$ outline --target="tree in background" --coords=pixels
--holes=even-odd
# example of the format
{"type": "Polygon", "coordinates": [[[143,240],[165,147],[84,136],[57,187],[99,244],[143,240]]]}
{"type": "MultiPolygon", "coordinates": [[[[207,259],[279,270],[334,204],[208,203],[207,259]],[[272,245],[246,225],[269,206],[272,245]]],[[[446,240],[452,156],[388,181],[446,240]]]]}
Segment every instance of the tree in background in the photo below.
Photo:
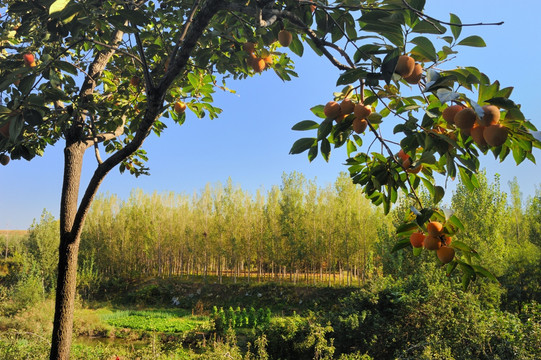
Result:
{"type": "Polygon", "coordinates": [[[42,214],[39,222],[34,221],[29,230],[29,235],[25,245],[37,264],[40,276],[43,280],[43,285],[46,291],[50,291],[54,288],[56,279],[56,272],[58,257],[58,245],[59,241],[58,222],[51,213],[44,210],[42,214]]]}
{"type": "Polygon", "coordinates": [[[526,214],[527,222],[530,227],[529,236],[529,241],[541,247],[541,189],[537,188],[535,194],[535,195],[528,200],[526,208],[526,214]]]}
{"type": "Polygon", "coordinates": [[[512,220],[512,225],[515,238],[518,243],[528,238],[529,231],[529,227],[522,215],[524,214],[523,207],[523,202],[522,195],[518,181],[516,177],[513,180],[508,182],[508,185],[510,189],[510,209],[512,220]]]}
{"type": "MultiPolygon", "coordinates": [[[[536,129],[524,117],[519,108],[510,98],[512,88],[502,88],[475,67],[435,71],[462,46],[485,46],[479,36],[460,37],[462,25],[458,16],[452,14],[450,22],[436,20],[423,13],[425,0],[400,1],[396,0],[323,2],[288,0],[276,1],[205,0],[189,1],[100,1],[74,2],[59,0],[44,3],[1,0],[0,7],[8,9],[2,14],[0,72],[0,90],[3,94],[0,110],[0,162],[42,155],[48,145],[64,141],[64,177],[61,198],[59,263],[51,359],[63,359],[69,357],[79,247],[84,221],[99,186],[109,171],[116,167],[136,175],[147,174],[146,155],[141,146],[150,133],[159,134],[166,128],[160,118],[167,115],[180,125],[186,120],[186,107],[200,117],[215,117],[222,111],[213,105],[212,93],[217,89],[227,89],[223,81],[227,77],[244,78],[271,68],[285,81],[295,76],[290,59],[281,46],[302,57],[305,44],[342,72],[336,83],[347,87],[334,100],[351,99],[359,107],[350,114],[352,104],[319,106],[312,109],[322,122],[305,121],[294,126],[296,130],[318,129],[317,137],[301,139],[293,145],[292,153],[308,152],[311,160],[319,151],[327,160],[332,146],[346,145],[351,156],[348,162],[354,182],[360,184],[373,202],[388,212],[400,189],[412,194],[417,202],[400,233],[407,234],[417,228],[424,230],[429,220],[444,221],[444,234],[451,235],[463,227],[457,219],[435,208],[426,208],[415,194],[421,181],[427,186],[437,205],[444,189],[434,184],[433,172],[447,174],[452,178],[458,175],[470,185],[475,185],[480,153],[492,152],[502,160],[511,152],[517,161],[533,160],[532,147],[541,145],[528,131],[536,129]],[[377,129],[387,116],[396,116],[402,120],[395,128],[403,151],[396,156],[391,144],[377,129]],[[78,198],[83,155],[86,151],[95,152],[95,170],[80,202],[78,198]],[[359,152],[363,139],[359,134],[368,131],[382,147],[380,152],[359,152]],[[445,112],[452,104],[469,108],[456,117],[445,112]],[[402,92],[410,94],[411,84],[418,93],[404,96],[402,92]],[[473,95],[458,92],[458,88],[471,91],[473,95]],[[427,36],[436,38],[438,49],[427,36]]],[[[459,265],[466,275],[465,282],[484,270],[457,259],[450,266],[459,265]]],[[[454,246],[465,254],[472,253],[466,245],[454,246]]],[[[197,234],[199,241],[206,241],[205,234],[197,234]]],[[[403,240],[397,247],[409,245],[403,240]]]]}
{"type": "Polygon", "coordinates": [[[484,171],[476,175],[480,186],[474,191],[469,190],[463,182],[459,183],[452,198],[451,206],[464,225],[464,230],[457,235],[457,239],[467,242],[482,254],[491,254],[487,259],[490,263],[485,265],[500,275],[510,257],[510,249],[518,245],[515,238],[509,239],[511,224],[507,203],[507,194],[500,189],[499,177],[495,176],[494,183],[489,183],[484,171]]]}

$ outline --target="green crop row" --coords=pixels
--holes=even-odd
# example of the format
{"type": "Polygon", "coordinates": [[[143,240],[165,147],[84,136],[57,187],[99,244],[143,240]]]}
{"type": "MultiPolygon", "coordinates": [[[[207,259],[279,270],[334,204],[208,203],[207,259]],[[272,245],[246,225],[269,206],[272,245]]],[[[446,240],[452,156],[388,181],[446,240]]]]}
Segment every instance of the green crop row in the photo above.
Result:
{"type": "Polygon", "coordinates": [[[260,308],[256,311],[252,306],[248,309],[238,307],[234,310],[232,306],[225,310],[221,307],[219,309],[214,305],[211,318],[214,322],[215,327],[217,332],[222,332],[229,328],[253,328],[269,325],[272,314],[270,308],[260,308]]]}

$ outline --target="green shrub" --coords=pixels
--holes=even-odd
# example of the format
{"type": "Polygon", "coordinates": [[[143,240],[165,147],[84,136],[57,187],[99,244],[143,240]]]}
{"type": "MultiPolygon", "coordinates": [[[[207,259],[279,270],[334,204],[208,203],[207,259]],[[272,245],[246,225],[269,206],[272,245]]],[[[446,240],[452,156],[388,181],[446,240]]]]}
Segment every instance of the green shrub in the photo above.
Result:
{"type": "Polygon", "coordinates": [[[13,290],[13,299],[17,305],[19,309],[25,309],[35,304],[44,299],[44,291],[42,279],[35,275],[30,275],[22,279],[16,284],[13,290]]]}
{"type": "MultiPolygon", "coordinates": [[[[376,285],[372,290],[362,289],[343,299],[339,311],[331,315],[337,354],[345,354],[354,352],[365,353],[375,358],[428,359],[534,359],[534,344],[526,346],[532,337],[531,330],[515,315],[501,311],[493,307],[485,308],[477,295],[463,291],[451,284],[429,283],[419,284],[419,278],[412,277],[410,279],[376,285]]],[[[538,329],[533,329],[534,337],[540,337],[538,329]]]]}
{"type": "Polygon", "coordinates": [[[322,325],[312,313],[306,319],[297,315],[290,317],[277,318],[273,320],[265,331],[268,341],[267,351],[271,359],[296,359],[300,360],[317,359],[332,359],[335,349],[333,342],[329,335],[333,330],[330,325],[322,325]]]}
{"type": "Polygon", "coordinates": [[[23,359],[31,360],[46,359],[49,351],[49,343],[44,339],[29,335],[25,335],[14,332],[7,333],[3,332],[0,336],[0,359],[7,360],[19,360],[23,359]]]}

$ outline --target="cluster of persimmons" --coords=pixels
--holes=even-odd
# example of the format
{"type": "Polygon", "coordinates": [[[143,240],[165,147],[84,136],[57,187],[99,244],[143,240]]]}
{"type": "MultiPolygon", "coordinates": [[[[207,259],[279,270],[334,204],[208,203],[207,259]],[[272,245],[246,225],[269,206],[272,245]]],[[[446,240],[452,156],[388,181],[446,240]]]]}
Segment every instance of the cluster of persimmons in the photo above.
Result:
{"type": "MultiPolygon", "coordinates": [[[[474,142],[481,147],[489,146],[494,147],[500,146],[504,144],[508,136],[508,132],[507,128],[500,124],[500,109],[494,105],[486,105],[482,107],[483,112],[483,116],[479,116],[473,108],[465,106],[464,104],[457,102],[456,104],[449,106],[444,110],[442,115],[449,127],[457,127],[464,136],[471,136],[474,142]]],[[[405,81],[411,84],[419,83],[422,77],[423,71],[422,66],[411,57],[407,55],[401,55],[398,60],[395,69],[395,73],[399,74],[405,81]]]]}
{"type": "MultiPolygon", "coordinates": [[[[273,61],[272,55],[265,49],[261,51],[256,51],[256,44],[252,42],[247,42],[243,44],[243,49],[248,55],[246,61],[247,65],[255,71],[255,72],[260,73],[271,65],[273,61]]],[[[284,47],[288,47],[291,43],[293,39],[292,33],[284,29],[282,29],[278,34],[278,40],[280,44],[284,47]]]]}
{"type": "Polygon", "coordinates": [[[364,133],[364,132],[368,126],[368,117],[372,112],[372,107],[369,105],[364,105],[362,102],[356,103],[348,97],[341,102],[329,101],[324,108],[324,113],[327,118],[335,120],[337,123],[341,123],[348,115],[353,113],[355,117],[352,124],[353,130],[357,133],[364,133]]]}
{"type": "Polygon", "coordinates": [[[484,114],[482,117],[478,116],[474,109],[467,107],[462,104],[456,104],[448,107],[444,110],[442,115],[444,119],[449,125],[453,125],[460,129],[463,135],[470,136],[477,145],[482,146],[487,146],[496,147],[504,144],[508,136],[507,128],[500,124],[500,109],[494,105],[486,105],[482,107],[484,114]]]}
{"type": "Polygon", "coordinates": [[[419,83],[422,77],[423,71],[422,65],[418,63],[411,57],[407,55],[401,55],[398,59],[394,72],[400,75],[404,80],[410,84],[415,84],[419,83]]]}
{"type": "Polygon", "coordinates": [[[424,248],[428,250],[435,250],[440,261],[444,264],[451,262],[454,258],[455,254],[455,250],[449,246],[453,239],[444,233],[444,228],[442,223],[436,221],[432,221],[427,224],[426,229],[427,234],[426,235],[422,232],[414,232],[410,237],[410,243],[415,248],[424,248]]]}

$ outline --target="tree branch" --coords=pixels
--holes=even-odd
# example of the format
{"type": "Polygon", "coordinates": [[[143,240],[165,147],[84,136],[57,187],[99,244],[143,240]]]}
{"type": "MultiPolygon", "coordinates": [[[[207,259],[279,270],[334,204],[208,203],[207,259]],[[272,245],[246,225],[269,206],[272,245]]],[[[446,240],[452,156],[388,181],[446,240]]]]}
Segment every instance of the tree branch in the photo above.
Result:
{"type": "Polygon", "coordinates": [[[138,57],[135,55],[121,49],[116,46],[114,46],[98,41],[88,38],[83,38],[83,41],[89,42],[109,49],[127,56],[133,59],[139,63],[143,65],[143,61],[138,57]]]}
{"type": "Polygon", "coordinates": [[[454,23],[442,21],[431,16],[427,15],[421,11],[414,8],[405,0],[402,0],[402,2],[406,7],[408,9],[412,11],[418,15],[420,17],[430,20],[438,22],[445,25],[462,27],[477,26],[499,26],[503,24],[505,22],[501,21],[496,23],[472,23],[464,24],[454,23]]]}
{"type": "Polygon", "coordinates": [[[117,50],[116,46],[122,39],[124,32],[120,30],[116,30],[113,34],[111,38],[111,45],[104,46],[110,49],[107,51],[99,51],[94,60],[90,66],[88,70],[87,75],[84,80],[79,94],[80,98],[83,99],[83,103],[88,103],[88,96],[92,94],[96,85],[96,79],[102,72],[105,68],[110,59],[117,50]]]}
{"type": "Polygon", "coordinates": [[[194,0],[194,2],[191,13],[186,22],[184,26],[183,31],[176,44],[170,57],[170,58],[172,62],[175,58],[178,51],[178,50],[182,44],[192,23],[193,23],[193,19],[198,8],[199,8],[200,2],[202,0],[194,0]]]}
{"type": "MultiPolygon", "coordinates": [[[[282,18],[289,20],[293,24],[309,36],[316,46],[330,61],[334,66],[341,70],[349,70],[355,68],[350,66],[343,64],[330,53],[327,47],[332,47],[348,60],[349,59],[346,53],[340,49],[336,49],[335,45],[319,38],[315,32],[310,28],[297,16],[289,11],[276,9],[266,9],[262,9],[263,18],[259,24],[263,27],[267,27],[272,25],[278,20],[282,18]]],[[[257,16],[257,9],[252,6],[248,6],[236,3],[225,3],[221,5],[225,9],[232,11],[239,12],[252,16],[257,16]]]]}
{"type": "Polygon", "coordinates": [[[139,149],[150,132],[153,125],[163,111],[163,104],[166,92],[174,79],[185,67],[199,39],[207,28],[210,21],[221,8],[222,0],[207,0],[202,6],[200,10],[194,18],[193,23],[188,30],[185,38],[174,61],[171,65],[172,69],[167,72],[156,88],[151,88],[147,95],[147,105],[144,117],[132,140],[124,147],[116,152],[101,164],[96,169],[87,187],[79,205],[72,230],[73,236],[79,236],[82,230],[83,221],[87,214],[91,203],[96,193],[98,188],[108,172],[139,149]]]}

